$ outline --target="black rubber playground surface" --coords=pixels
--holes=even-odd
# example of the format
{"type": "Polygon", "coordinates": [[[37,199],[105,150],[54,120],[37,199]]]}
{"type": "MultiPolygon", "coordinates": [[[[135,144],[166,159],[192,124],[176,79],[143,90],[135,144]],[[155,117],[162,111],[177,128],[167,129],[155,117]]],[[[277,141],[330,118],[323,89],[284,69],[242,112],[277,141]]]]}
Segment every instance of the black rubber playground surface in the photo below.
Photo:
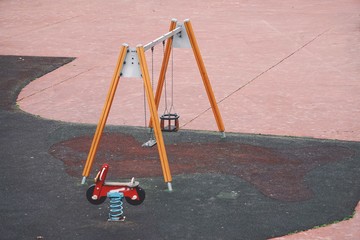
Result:
{"type": "Polygon", "coordinates": [[[72,58],[26,57],[21,56],[0,56],[0,150],[1,184],[0,225],[1,239],[131,239],[265,239],[286,234],[339,220],[351,215],[360,197],[360,142],[237,134],[228,134],[227,139],[221,139],[217,133],[182,130],[174,134],[164,134],[169,156],[170,165],[173,175],[173,192],[168,192],[162,178],[156,148],[144,149],[139,145],[148,139],[145,131],[140,128],[120,126],[107,127],[92,173],[92,176],[104,161],[110,164],[109,179],[137,177],[147,197],[141,206],[124,205],[125,214],[127,218],[125,222],[107,222],[108,202],[97,206],[89,204],[85,197],[87,186],[80,185],[82,169],[96,126],[66,123],[46,120],[23,112],[16,107],[16,98],[21,89],[32,80],[69,62],[72,58]]]}

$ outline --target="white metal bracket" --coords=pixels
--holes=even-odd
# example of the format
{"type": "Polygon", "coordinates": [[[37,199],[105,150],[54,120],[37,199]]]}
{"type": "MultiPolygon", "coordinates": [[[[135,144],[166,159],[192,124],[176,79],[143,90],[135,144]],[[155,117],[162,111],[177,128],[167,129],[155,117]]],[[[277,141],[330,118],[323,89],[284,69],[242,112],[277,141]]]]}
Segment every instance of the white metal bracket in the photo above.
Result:
{"type": "Polygon", "coordinates": [[[131,48],[129,47],[126,54],[122,69],[121,70],[120,76],[123,77],[128,77],[141,78],[141,73],[140,66],[139,62],[136,48],[131,48]]]}
{"type": "Polygon", "coordinates": [[[177,33],[173,36],[173,48],[191,48],[191,45],[188,36],[187,32],[183,23],[177,22],[177,24],[176,28],[181,28],[181,31],[177,33]]]}
{"type": "MultiPolygon", "coordinates": [[[[143,46],[145,51],[150,49],[159,43],[173,36],[173,48],[191,48],[191,46],[184,24],[177,22],[176,24],[176,28],[151,42],[143,46]]],[[[121,77],[128,77],[141,78],[141,71],[136,48],[131,48],[129,47],[127,51],[123,65],[120,74],[121,77]]]]}

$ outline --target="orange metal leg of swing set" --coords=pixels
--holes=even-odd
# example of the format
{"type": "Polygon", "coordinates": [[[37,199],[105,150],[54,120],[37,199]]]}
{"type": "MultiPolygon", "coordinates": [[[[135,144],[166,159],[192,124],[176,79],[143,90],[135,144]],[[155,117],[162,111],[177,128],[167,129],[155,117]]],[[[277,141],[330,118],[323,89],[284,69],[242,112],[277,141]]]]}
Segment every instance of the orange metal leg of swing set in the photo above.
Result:
{"type": "Polygon", "coordinates": [[[87,176],[88,177],[91,170],[96,153],[100,142],[101,138],[111,107],[115,94],[120,78],[120,72],[122,68],[127,51],[128,45],[124,44],[121,49],[118,58],[115,70],[112,79],[111,83],[103,109],[92,143],[83,171],[83,178],[82,183],[84,184],[87,176]]]}
{"type": "MultiPolygon", "coordinates": [[[[164,177],[164,181],[168,183],[169,190],[172,190],[171,183],[172,179],[171,175],[166,151],[160,127],[159,121],[157,117],[158,115],[156,107],[147,66],[145,56],[144,49],[142,46],[138,46],[137,49],[140,65],[146,91],[149,107],[151,114],[152,120],[153,118],[155,136],[157,141],[158,150],[160,157],[161,165],[164,177]]],[[[126,55],[128,49],[128,45],[123,45],[120,52],[117,63],[111,83],[109,91],[105,103],[92,143],[85,166],[84,165],[82,185],[86,180],[90,173],[101,138],[111,107],[115,94],[120,78],[120,72],[122,68],[126,55]]]]}
{"type": "MultiPolygon", "coordinates": [[[[205,66],[195,36],[190,20],[185,20],[184,23],[194,55],[199,69],[208,98],[219,130],[221,132],[224,134],[225,129],[223,121],[215,98],[205,66]]],[[[171,46],[173,42],[173,38],[169,38],[165,47],[164,56],[159,77],[155,98],[156,108],[158,109],[164,82],[169,60],[171,51],[171,46]]],[[[176,28],[176,20],[172,20],[170,25],[169,32],[176,28]]],[[[152,127],[152,120],[150,119],[149,127],[152,127]]]]}
{"type": "Polygon", "coordinates": [[[203,61],[195,36],[190,20],[185,20],[184,23],[192,49],[202,78],[207,94],[214,115],[219,131],[223,133],[223,137],[224,135],[225,127],[214,95],[209,79],[207,73],[204,62],[203,61]]]}
{"type": "MultiPolygon", "coordinates": [[[[164,181],[168,183],[172,181],[167,155],[163,138],[158,117],[157,107],[156,106],[154,97],[147,65],[145,55],[144,49],[142,45],[136,47],[140,65],[143,80],[145,85],[146,93],[150,111],[152,121],[156,140],[157,141],[158,153],[159,151],[161,165],[164,177],[164,181]]],[[[168,190],[171,190],[171,184],[168,190]]]]}

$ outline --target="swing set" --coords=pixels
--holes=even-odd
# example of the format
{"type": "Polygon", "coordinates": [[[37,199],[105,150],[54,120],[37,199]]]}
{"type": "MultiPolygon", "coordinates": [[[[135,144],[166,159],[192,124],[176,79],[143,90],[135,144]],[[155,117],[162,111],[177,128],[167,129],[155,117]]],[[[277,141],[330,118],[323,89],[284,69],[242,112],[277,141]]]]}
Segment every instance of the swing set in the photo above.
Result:
{"type": "Polygon", "coordinates": [[[142,145],[146,147],[157,145],[164,180],[167,184],[169,191],[172,191],[172,178],[169,165],[165,146],[163,138],[162,131],[174,132],[179,130],[179,115],[175,112],[173,98],[173,48],[192,48],[205,89],[219,130],[222,134],[223,139],[225,136],[225,129],[206,70],[194,33],[190,20],[186,19],[182,24],[175,19],[172,19],[169,30],[170,31],[144,46],[140,44],[133,48],[129,47],[127,44],[123,44],[120,50],[116,66],[108,93],[96,130],[83,171],[83,175],[82,184],[85,184],[86,180],[90,173],[99,145],[101,138],[110,110],[120,78],[121,77],[131,77],[142,78],[144,83],[144,91],[146,94],[146,100],[144,95],[145,123],[147,126],[146,113],[146,101],[148,105],[150,114],[150,120],[148,125],[152,133],[155,134],[155,140],[152,136],[149,141],[142,145]],[[159,76],[155,96],[153,90],[145,55],[145,51],[152,50],[152,82],[153,80],[153,55],[154,47],[160,43],[163,43],[163,58],[159,76]],[[167,103],[166,82],[165,78],[170,58],[172,55],[172,63],[171,68],[172,74],[171,81],[171,103],[169,107],[167,103]],[[159,119],[158,110],[162,92],[165,85],[165,110],[159,119]]]}

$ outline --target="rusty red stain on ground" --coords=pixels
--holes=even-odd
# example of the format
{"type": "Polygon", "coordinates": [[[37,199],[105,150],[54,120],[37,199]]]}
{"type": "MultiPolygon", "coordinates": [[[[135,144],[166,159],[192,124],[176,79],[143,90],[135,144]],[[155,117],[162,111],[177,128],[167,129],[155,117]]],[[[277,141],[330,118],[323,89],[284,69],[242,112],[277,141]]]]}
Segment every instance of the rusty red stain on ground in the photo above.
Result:
{"type": "MultiPolygon", "coordinates": [[[[342,160],[351,155],[350,149],[337,146],[310,147],[296,148],[292,153],[302,153],[300,158],[298,154],[285,154],[270,148],[233,142],[216,142],[212,143],[188,142],[169,145],[166,146],[172,175],[198,173],[217,173],[237,176],[250,183],[266,196],[280,200],[289,201],[299,201],[311,198],[312,192],[304,182],[304,176],[311,170],[327,163],[342,160]]],[[[157,148],[144,148],[132,136],[119,133],[108,133],[103,135],[102,140],[96,158],[94,168],[103,163],[110,163],[112,176],[118,176],[122,178],[139,177],[149,177],[162,176],[157,148]]],[[[89,136],[83,136],[54,144],[48,151],[55,157],[63,161],[66,167],[67,173],[73,176],[80,176],[93,138],[89,136]]]]}

